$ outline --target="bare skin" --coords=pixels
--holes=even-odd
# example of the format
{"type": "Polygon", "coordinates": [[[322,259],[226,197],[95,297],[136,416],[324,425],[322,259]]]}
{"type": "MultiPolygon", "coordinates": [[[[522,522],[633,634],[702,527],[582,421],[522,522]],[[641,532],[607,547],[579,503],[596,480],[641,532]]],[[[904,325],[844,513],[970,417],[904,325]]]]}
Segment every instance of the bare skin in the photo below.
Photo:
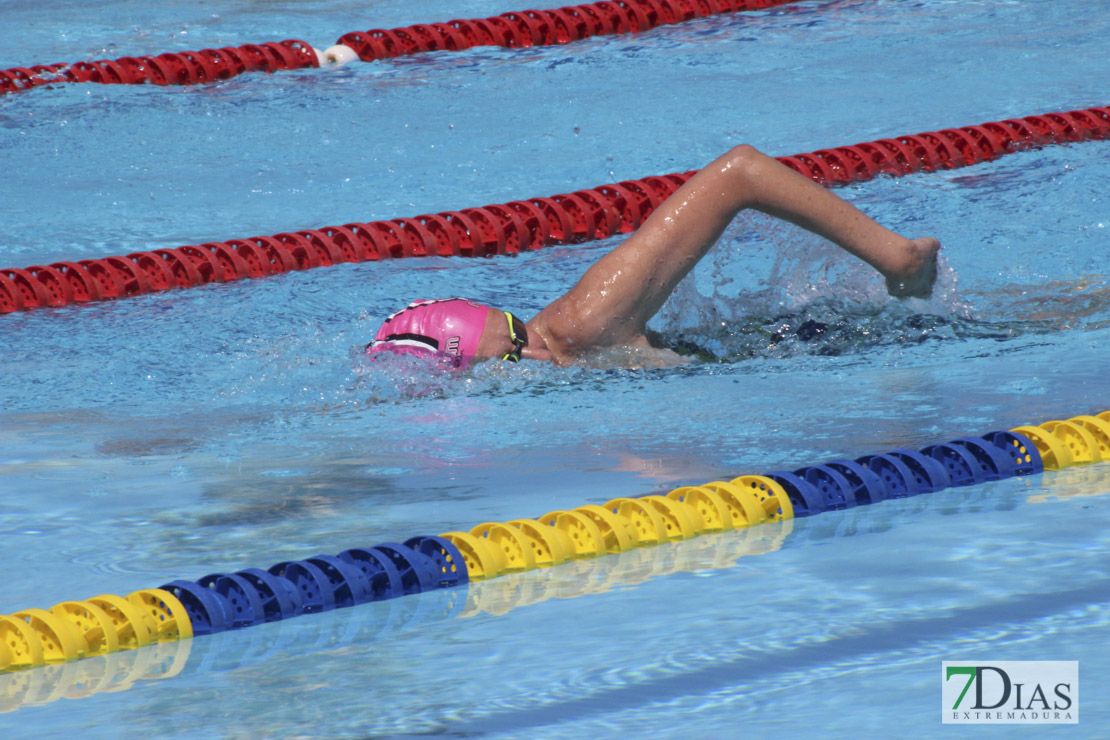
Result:
{"type": "MultiPolygon", "coordinates": [[[[649,346],[645,327],[680,282],[717,241],[734,217],[742,210],[754,209],[797,225],[826,238],[878,270],[885,277],[888,292],[895,297],[929,297],[936,278],[936,256],[941,244],[934,238],[909,239],[888,230],[827,189],[747,145],[735,147],[697,173],[659,207],[633,235],[590,267],[574,287],[543,309],[526,324],[529,340],[522,357],[569,365],[585,355],[609,348],[649,346]]],[[[479,344],[478,356],[498,357],[511,345],[505,320],[491,313],[479,344]]]]}

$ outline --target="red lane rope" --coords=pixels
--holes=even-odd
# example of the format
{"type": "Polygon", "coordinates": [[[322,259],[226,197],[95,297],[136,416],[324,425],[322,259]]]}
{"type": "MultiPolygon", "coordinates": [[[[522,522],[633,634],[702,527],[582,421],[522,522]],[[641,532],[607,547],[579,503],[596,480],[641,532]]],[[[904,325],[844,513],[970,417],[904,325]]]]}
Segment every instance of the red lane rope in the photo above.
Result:
{"type": "Polygon", "coordinates": [[[486,19],[452,20],[445,23],[422,24],[390,30],[379,29],[345,34],[336,42],[354,50],[363,62],[427,51],[456,51],[478,46],[494,45],[512,48],[564,44],[594,36],[640,32],[662,25],[673,24],[717,14],[765,9],[799,1],[795,0],[613,0],[548,10],[528,10],[506,13],[486,19]]]}
{"type": "Polygon", "coordinates": [[[68,64],[64,63],[0,70],[0,93],[16,92],[43,85],[70,82],[92,82],[106,84],[135,84],[180,85],[197,84],[226,79],[251,71],[268,72],[319,66],[315,50],[304,41],[290,39],[286,41],[172,53],[68,64]]]}
{"type": "MultiPolygon", "coordinates": [[[[351,262],[432,255],[482,257],[605,238],[637,229],[654,209],[693,175],[694,171],[620,182],[569,193],[428,215],[338,226],[135,253],[130,255],[0,270],[0,313],[101,300],[351,262]]],[[[782,163],[828,187],[882,176],[963,167],[1036,146],[1110,138],[1110,106],[1058,113],[1052,113],[886,139],[778,158],[782,163]]]]}
{"type": "MultiPolygon", "coordinates": [[[[336,43],[352,48],[363,62],[428,51],[457,51],[487,44],[516,48],[569,43],[592,36],[635,32],[716,14],[763,9],[796,2],[800,0],[605,0],[593,3],[550,10],[528,10],[506,13],[490,18],[415,25],[390,30],[380,29],[345,34],[336,43]]],[[[42,85],[69,82],[93,82],[105,84],[199,84],[228,78],[250,71],[276,71],[320,66],[315,50],[304,41],[292,39],[279,42],[172,53],[70,64],[62,63],[0,70],[0,94],[30,89],[42,85]]]]}

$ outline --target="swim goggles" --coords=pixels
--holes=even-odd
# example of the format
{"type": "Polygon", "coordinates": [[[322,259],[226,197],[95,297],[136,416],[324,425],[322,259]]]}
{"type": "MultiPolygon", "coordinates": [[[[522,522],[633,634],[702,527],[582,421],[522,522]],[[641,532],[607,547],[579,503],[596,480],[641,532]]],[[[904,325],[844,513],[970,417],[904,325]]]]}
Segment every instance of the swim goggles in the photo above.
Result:
{"type": "Polygon", "coordinates": [[[524,323],[518,318],[508,311],[503,311],[508,323],[509,337],[513,344],[513,349],[501,357],[502,360],[508,360],[514,362],[519,362],[523,348],[528,345],[528,338],[524,323]]]}

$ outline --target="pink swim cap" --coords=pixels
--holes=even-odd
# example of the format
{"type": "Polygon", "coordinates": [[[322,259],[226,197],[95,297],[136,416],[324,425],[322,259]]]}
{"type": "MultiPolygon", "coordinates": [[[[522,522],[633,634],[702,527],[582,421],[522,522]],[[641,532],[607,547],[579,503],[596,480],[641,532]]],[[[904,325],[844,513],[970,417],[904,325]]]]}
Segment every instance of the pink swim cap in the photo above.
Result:
{"type": "Polygon", "coordinates": [[[460,298],[414,301],[405,308],[389,316],[378,331],[373,342],[366,347],[366,355],[372,355],[383,351],[427,357],[444,356],[449,358],[455,367],[464,367],[476,353],[490,307],[460,298]]]}

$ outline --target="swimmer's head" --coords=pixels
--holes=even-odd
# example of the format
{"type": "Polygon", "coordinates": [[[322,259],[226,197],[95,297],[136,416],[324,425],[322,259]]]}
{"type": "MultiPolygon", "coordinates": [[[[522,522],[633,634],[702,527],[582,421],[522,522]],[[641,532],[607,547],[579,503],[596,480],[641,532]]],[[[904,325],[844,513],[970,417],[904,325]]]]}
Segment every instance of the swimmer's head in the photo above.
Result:
{"type": "Polygon", "coordinates": [[[455,368],[465,368],[473,358],[497,357],[516,362],[528,341],[524,323],[510,313],[461,298],[452,299],[415,301],[387,318],[366,350],[367,356],[385,352],[414,355],[429,358],[446,358],[455,368]],[[508,334],[507,345],[491,354],[488,346],[493,338],[487,339],[486,346],[480,346],[487,325],[495,325],[508,334]]]}

